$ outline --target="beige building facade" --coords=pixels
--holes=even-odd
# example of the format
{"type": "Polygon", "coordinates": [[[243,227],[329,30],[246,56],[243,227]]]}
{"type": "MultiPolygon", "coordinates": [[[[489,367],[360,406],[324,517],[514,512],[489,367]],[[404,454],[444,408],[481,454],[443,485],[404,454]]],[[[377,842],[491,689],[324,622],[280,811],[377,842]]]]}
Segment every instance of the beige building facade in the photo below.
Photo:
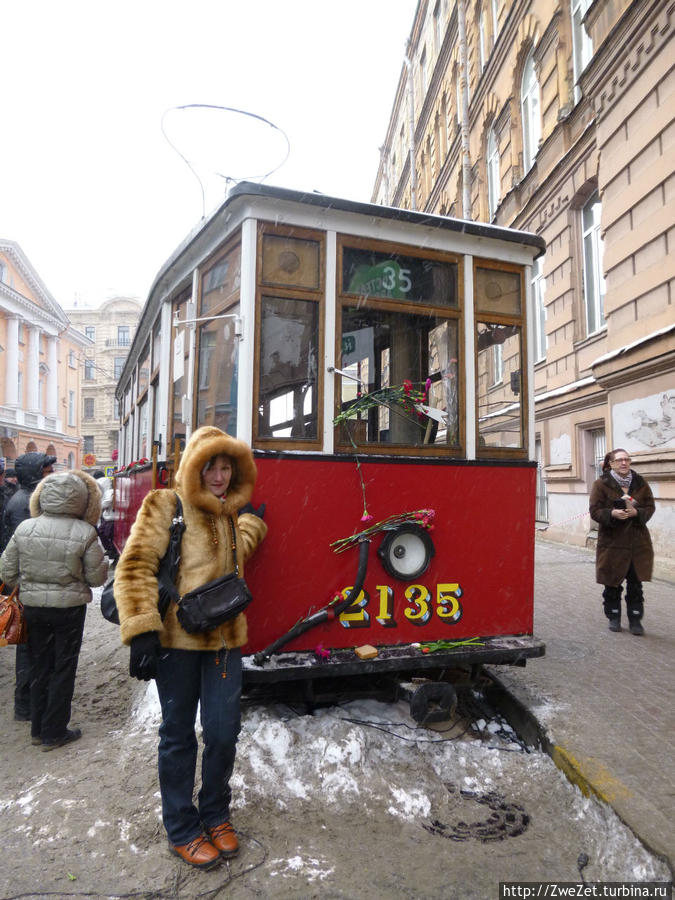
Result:
{"type": "Polygon", "coordinates": [[[28,258],[16,242],[0,239],[0,453],[7,468],[12,467],[14,460],[25,452],[35,451],[57,456],[56,471],[77,468],[81,465],[81,443],[79,401],[82,369],[81,360],[92,343],[72,327],[66,315],[44,284],[28,258]]]}
{"type": "Polygon", "coordinates": [[[588,514],[589,491],[607,449],[620,446],[630,451],[634,467],[650,481],[658,506],[650,527],[657,557],[670,558],[675,547],[675,180],[675,137],[674,6],[651,0],[568,0],[558,5],[546,0],[473,0],[466,2],[419,0],[373,192],[373,201],[533,231],[546,239],[547,252],[532,268],[530,290],[530,336],[535,362],[536,453],[540,463],[536,520],[543,536],[580,545],[592,543],[595,530],[588,514]]]}
{"type": "Polygon", "coordinates": [[[90,340],[91,344],[84,356],[82,388],[80,402],[83,442],[83,463],[85,468],[102,469],[115,466],[120,420],[115,393],[118,378],[124,366],[137,326],[142,306],[135,298],[115,297],[105,302],[95,309],[76,308],[66,311],[71,323],[90,340]]]}

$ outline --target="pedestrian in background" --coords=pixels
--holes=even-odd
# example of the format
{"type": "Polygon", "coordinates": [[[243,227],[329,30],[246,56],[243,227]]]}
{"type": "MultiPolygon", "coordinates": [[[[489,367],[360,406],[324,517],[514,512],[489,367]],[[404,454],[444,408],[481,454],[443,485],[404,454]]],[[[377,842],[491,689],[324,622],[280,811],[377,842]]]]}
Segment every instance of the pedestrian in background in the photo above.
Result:
{"type": "Polygon", "coordinates": [[[262,520],[264,507],[254,510],[250,502],[256,479],[256,466],[249,446],[214,427],[204,425],[193,433],[182,454],[176,477],[176,490],[154,490],[146,495],[116,568],[114,591],[120,618],[121,641],[130,645],[130,675],[146,681],[155,677],[162,713],[158,759],[163,822],[168,836],[170,851],[192,866],[207,870],[238,853],[238,839],[230,821],[231,780],[240,725],[240,701],[242,678],[241,647],[247,642],[247,621],[244,613],[214,629],[192,634],[183,629],[177,617],[177,604],[171,603],[163,621],[158,610],[158,568],[169,541],[169,530],[176,510],[175,493],[182,499],[184,527],[176,586],[180,595],[235,569],[231,528],[235,531],[239,572],[265,536],[268,528],[262,520]],[[198,750],[195,722],[199,707],[203,742],[200,788],[196,805],[193,798],[198,750]]]}
{"type": "Polygon", "coordinates": [[[79,470],[48,475],[39,483],[30,498],[31,518],[19,523],[0,560],[0,578],[11,586],[18,585],[25,614],[31,663],[30,678],[31,742],[48,752],[76,740],[82,735],[80,729],[69,730],[72,700],[86,614],[86,606],[92,599],[91,587],[103,584],[109,570],[95,528],[99,519],[101,506],[100,491],[94,479],[79,470]]]}
{"type": "MultiPolygon", "coordinates": [[[[15,469],[19,486],[17,490],[7,502],[3,513],[2,524],[0,528],[0,554],[4,551],[18,525],[30,516],[29,506],[32,493],[43,477],[53,472],[56,457],[39,452],[28,452],[19,456],[15,462],[15,469]]],[[[15,670],[15,686],[14,709],[15,719],[19,721],[29,721],[31,717],[30,712],[30,675],[31,667],[29,644],[21,644],[16,647],[15,670]]]]}
{"type": "Polygon", "coordinates": [[[641,623],[644,611],[643,581],[651,581],[654,556],[651,540],[647,525],[655,510],[653,494],[646,480],[630,468],[631,458],[623,448],[617,448],[607,453],[603,466],[603,474],[592,486],[589,505],[590,516],[599,525],[596,554],[596,581],[604,586],[603,607],[609,622],[609,629],[614,632],[621,632],[621,607],[622,585],[626,580],[626,605],[630,633],[643,636],[644,629],[641,623]]]}

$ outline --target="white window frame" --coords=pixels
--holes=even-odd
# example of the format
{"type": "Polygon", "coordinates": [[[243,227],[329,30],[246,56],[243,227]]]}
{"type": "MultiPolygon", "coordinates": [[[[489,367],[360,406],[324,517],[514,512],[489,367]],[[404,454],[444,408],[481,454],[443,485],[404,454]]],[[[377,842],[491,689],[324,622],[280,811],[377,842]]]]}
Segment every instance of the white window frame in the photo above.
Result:
{"type": "Polygon", "coordinates": [[[539,85],[534,66],[533,54],[531,52],[525,63],[521,85],[521,111],[523,142],[523,174],[527,174],[533,166],[538,151],[541,134],[540,95],[539,85]]]}
{"type": "Polygon", "coordinates": [[[503,344],[499,343],[492,344],[491,377],[491,382],[490,387],[493,387],[503,383],[504,375],[503,344]]]}
{"type": "Polygon", "coordinates": [[[494,123],[490,128],[488,133],[486,151],[487,174],[488,188],[488,205],[489,219],[492,220],[496,213],[499,204],[501,184],[500,183],[500,159],[499,148],[494,123]]]}
{"type": "Polygon", "coordinates": [[[582,242],[583,248],[584,299],[587,335],[594,334],[606,328],[606,320],[604,316],[604,300],[606,288],[602,267],[604,246],[601,234],[601,203],[598,196],[595,192],[581,209],[582,242]]]}
{"type": "Polygon", "coordinates": [[[534,340],[534,357],[536,363],[545,359],[548,345],[548,341],[545,326],[547,314],[545,304],[545,278],[543,273],[545,256],[541,256],[532,263],[532,277],[531,281],[533,306],[534,340]]]}
{"type": "Polygon", "coordinates": [[[578,82],[581,75],[593,56],[593,44],[582,23],[584,17],[591,4],[591,0],[571,0],[572,38],[574,86],[574,99],[577,104],[582,95],[578,82]]]}
{"type": "Polygon", "coordinates": [[[69,427],[74,427],[76,424],[75,397],[75,391],[68,391],[68,423],[69,427]]]}
{"type": "Polygon", "coordinates": [[[485,18],[485,12],[484,8],[481,8],[479,19],[479,35],[478,33],[479,41],[479,50],[480,68],[481,72],[485,69],[487,58],[485,42],[486,41],[485,26],[486,25],[485,18]]]}
{"type": "Polygon", "coordinates": [[[491,5],[493,25],[493,44],[496,44],[499,32],[498,15],[498,0],[491,0],[491,5]]]}

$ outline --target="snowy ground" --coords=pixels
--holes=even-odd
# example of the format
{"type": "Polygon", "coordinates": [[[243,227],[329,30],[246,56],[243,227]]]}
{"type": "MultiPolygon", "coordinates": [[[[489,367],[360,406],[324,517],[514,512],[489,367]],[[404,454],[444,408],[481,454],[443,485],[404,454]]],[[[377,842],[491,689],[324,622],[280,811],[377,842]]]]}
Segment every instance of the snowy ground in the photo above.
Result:
{"type": "Polygon", "coordinates": [[[4,787],[0,802],[6,863],[0,876],[0,898],[54,896],[189,898],[215,896],[290,898],[497,898],[499,881],[532,880],[580,881],[619,881],[667,880],[667,867],[649,854],[608,807],[580,795],[542,752],[525,752],[502,721],[456,722],[445,732],[416,727],[405,705],[359,701],[301,716],[285,705],[246,708],[233,784],[233,819],[243,841],[240,858],[209,873],[194,872],[168,854],[161,819],[156,774],[157,699],[155,689],[127,678],[128,652],[118,646],[116,632],[93,605],[89,612],[72,720],[84,730],[81,742],[46,755],[29,745],[29,726],[12,720],[13,650],[0,650],[0,680],[5,692],[2,728],[4,787]]]}

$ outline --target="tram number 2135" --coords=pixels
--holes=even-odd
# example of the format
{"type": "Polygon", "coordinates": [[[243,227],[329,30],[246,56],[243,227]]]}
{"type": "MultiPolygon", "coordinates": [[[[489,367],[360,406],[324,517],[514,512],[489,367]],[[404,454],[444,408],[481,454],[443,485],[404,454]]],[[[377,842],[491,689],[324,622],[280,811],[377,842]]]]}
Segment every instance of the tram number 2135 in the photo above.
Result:
{"type": "MultiPolygon", "coordinates": [[[[435,586],[435,595],[423,584],[410,584],[405,588],[402,605],[397,606],[394,589],[388,585],[376,585],[375,590],[376,596],[371,598],[371,594],[366,590],[362,590],[350,606],[339,615],[340,624],[345,628],[365,628],[370,626],[371,611],[375,614],[376,621],[383,627],[397,627],[397,613],[413,624],[419,626],[427,625],[434,615],[443,622],[449,625],[457,624],[462,616],[462,606],[460,600],[463,593],[461,586],[457,583],[440,583],[435,586]]],[[[346,599],[352,587],[344,587],[341,596],[346,599]]]]}

